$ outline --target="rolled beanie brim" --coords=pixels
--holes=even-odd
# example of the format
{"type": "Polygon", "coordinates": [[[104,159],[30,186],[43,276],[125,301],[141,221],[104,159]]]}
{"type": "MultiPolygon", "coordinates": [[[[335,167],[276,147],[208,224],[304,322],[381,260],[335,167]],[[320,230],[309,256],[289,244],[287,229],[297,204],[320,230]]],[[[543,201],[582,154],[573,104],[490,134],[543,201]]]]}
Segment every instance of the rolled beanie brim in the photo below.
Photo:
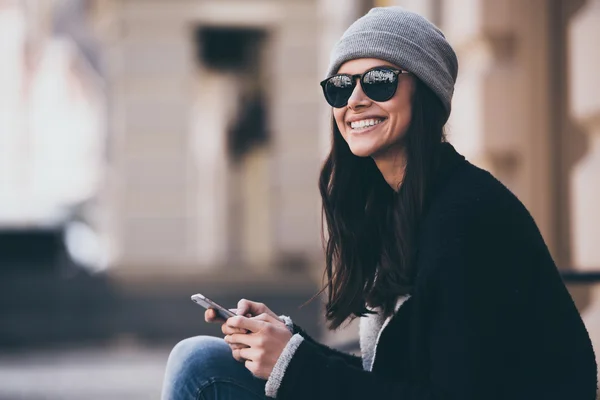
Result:
{"type": "Polygon", "coordinates": [[[427,85],[440,99],[449,116],[451,109],[451,101],[454,87],[441,84],[443,82],[454,82],[457,77],[451,75],[446,68],[443,60],[438,59],[421,46],[401,36],[386,31],[372,31],[348,35],[342,38],[335,46],[327,73],[327,77],[335,74],[344,63],[353,59],[368,58],[377,58],[391,63],[412,73],[427,85]],[[390,40],[397,44],[397,49],[389,46],[390,40]]]}

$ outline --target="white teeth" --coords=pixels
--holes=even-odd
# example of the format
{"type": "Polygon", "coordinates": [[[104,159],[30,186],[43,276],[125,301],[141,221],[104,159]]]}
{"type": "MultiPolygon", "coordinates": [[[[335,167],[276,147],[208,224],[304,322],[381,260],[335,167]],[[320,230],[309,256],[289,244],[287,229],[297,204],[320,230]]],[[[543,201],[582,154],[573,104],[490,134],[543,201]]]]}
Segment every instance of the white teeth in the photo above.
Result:
{"type": "Polygon", "coordinates": [[[360,129],[376,125],[382,122],[384,120],[379,118],[377,119],[367,119],[358,121],[354,121],[350,123],[351,128],[354,129],[360,129]]]}

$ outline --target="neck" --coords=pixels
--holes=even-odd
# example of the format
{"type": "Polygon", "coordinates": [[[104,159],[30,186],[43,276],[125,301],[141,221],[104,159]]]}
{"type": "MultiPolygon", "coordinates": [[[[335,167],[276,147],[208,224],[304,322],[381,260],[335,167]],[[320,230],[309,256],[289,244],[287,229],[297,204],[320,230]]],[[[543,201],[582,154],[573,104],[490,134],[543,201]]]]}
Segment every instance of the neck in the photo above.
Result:
{"type": "Polygon", "coordinates": [[[372,157],[385,180],[392,189],[396,192],[398,192],[403,181],[406,167],[406,152],[404,147],[393,147],[395,148],[390,148],[380,154],[374,155],[372,157]]]}

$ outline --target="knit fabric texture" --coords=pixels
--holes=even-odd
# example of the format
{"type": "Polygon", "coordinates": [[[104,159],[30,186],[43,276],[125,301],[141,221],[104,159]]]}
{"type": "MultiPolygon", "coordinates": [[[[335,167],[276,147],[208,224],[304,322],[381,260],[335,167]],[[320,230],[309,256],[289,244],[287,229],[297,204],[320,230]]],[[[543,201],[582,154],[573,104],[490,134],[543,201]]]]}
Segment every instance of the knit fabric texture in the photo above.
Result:
{"type": "Polygon", "coordinates": [[[441,100],[449,116],[451,108],[451,102],[458,71],[458,61],[455,53],[442,32],[433,24],[421,15],[408,11],[401,7],[394,6],[373,8],[365,15],[354,22],[346,31],[333,48],[327,73],[327,77],[336,73],[342,64],[349,60],[363,58],[375,58],[384,60],[412,73],[432,89],[441,100]]]}
{"type": "Polygon", "coordinates": [[[286,326],[290,331],[292,333],[294,333],[294,325],[292,319],[288,316],[284,315],[280,315],[279,318],[279,319],[283,321],[286,326]]]}
{"type": "Polygon", "coordinates": [[[265,396],[273,398],[277,398],[277,393],[286,369],[296,350],[300,345],[304,339],[300,334],[295,334],[289,341],[278,359],[265,385],[265,396]]]}

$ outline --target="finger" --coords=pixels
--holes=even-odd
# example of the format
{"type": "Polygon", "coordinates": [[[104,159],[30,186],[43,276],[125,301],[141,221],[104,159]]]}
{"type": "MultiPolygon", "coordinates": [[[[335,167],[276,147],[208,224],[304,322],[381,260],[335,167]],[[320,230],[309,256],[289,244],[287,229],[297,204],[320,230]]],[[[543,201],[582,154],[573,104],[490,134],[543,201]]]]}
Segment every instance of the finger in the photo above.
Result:
{"type": "Polygon", "coordinates": [[[239,328],[235,328],[230,326],[226,323],[224,323],[221,327],[222,332],[224,335],[239,334],[243,334],[247,333],[247,330],[239,328]]]}
{"type": "Polygon", "coordinates": [[[235,360],[239,362],[245,362],[246,360],[242,358],[240,354],[239,353],[241,349],[232,349],[232,355],[235,360]]]}
{"type": "Polygon", "coordinates": [[[224,320],[218,316],[218,315],[214,309],[207,309],[205,312],[205,321],[210,323],[214,323],[223,322],[224,320]]]}
{"type": "Polygon", "coordinates": [[[249,346],[237,343],[230,343],[232,344],[228,344],[231,349],[234,350],[245,348],[249,348],[249,346]]]}
{"type": "Polygon", "coordinates": [[[228,325],[235,328],[240,328],[248,330],[252,332],[257,332],[261,330],[265,326],[266,322],[263,320],[258,320],[254,318],[249,318],[241,316],[236,316],[228,319],[227,322],[228,325]]]}
{"type": "Polygon", "coordinates": [[[239,309],[230,309],[230,311],[234,312],[234,314],[238,315],[242,315],[249,318],[253,316],[251,313],[241,314],[243,313],[239,312],[239,309]]]}
{"type": "Polygon", "coordinates": [[[212,322],[213,315],[212,310],[205,310],[205,315],[204,313],[205,321],[208,322],[212,322]]]}
{"type": "Polygon", "coordinates": [[[236,350],[241,358],[251,361],[257,359],[258,359],[258,351],[254,349],[250,348],[244,348],[236,350]]]}
{"type": "Polygon", "coordinates": [[[246,333],[250,332],[247,329],[239,328],[231,326],[228,322],[230,318],[234,317],[230,317],[224,324],[222,327],[222,332],[227,335],[227,334],[242,333],[246,333]]]}
{"type": "Polygon", "coordinates": [[[260,367],[259,363],[256,362],[251,360],[242,360],[244,363],[245,368],[249,370],[255,377],[260,377],[260,367]]]}
{"type": "Polygon", "coordinates": [[[263,321],[269,323],[282,323],[282,321],[281,320],[270,315],[266,313],[263,313],[251,318],[254,320],[263,321]]]}
{"type": "Polygon", "coordinates": [[[265,304],[248,300],[246,299],[241,299],[238,303],[238,311],[239,309],[238,315],[245,315],[250,314],[251,316],[255,316],[267,311],[267,308],[265,304]]]}
{"type": "Polygon", "coordinates": [[[240,299],[237,305],[238,315],[242,315],[253,314],[251,313],[252,307],[252,303],[254,303],[250,301],[245,299],[240,299]]]}
{"type": "Polygon", "coordinates": [[[224,338],[225,342],[229,344],[241,344],[250,347],[257,344],[257,338],[252,335],[244,334],[233,334],[231,335],[226,335],[224,338]]]}
{"type": "Polygon", "coordinates": [[[240,348],[242,349],[238,349],[232,350],[232,355],[236,360],[240,362],[244,362],[248,360],[250,358],[248,357],[257,358],[257,351],[254,350],[250,348],[240,348]]]}

